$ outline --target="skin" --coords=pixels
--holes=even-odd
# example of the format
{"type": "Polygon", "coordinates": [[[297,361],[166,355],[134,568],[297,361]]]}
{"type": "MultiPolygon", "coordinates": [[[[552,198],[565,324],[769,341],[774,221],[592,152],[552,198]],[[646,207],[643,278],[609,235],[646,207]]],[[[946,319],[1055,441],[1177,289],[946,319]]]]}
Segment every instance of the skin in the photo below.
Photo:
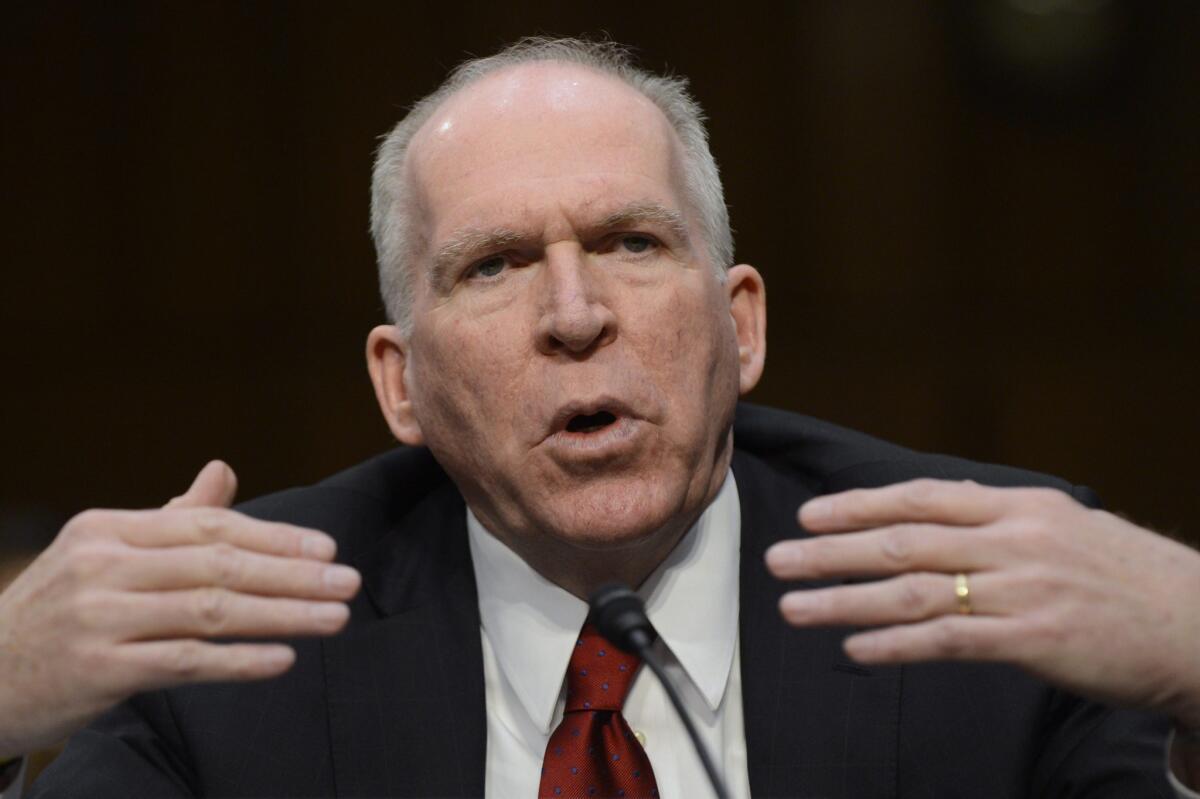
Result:
{"type": "Polygon", "coordinates": [[[548,579],[581,597],[614,578],[638,586],[662,560],[720,489],[731,457],[733,412],[738,396],[756,385],[765,353],[765,287],[756,269],[739,264],[720,280],[680,180],[678,140],[661,112],[641,95],[612,78],[578,66],[545,63],[512,68],[483,79],[447,101],[414,137],[406,169],[420,205],[424,247],[415,279],[411,337],[388,325],[371,331],[366,354],[381,408],[398,440],[429,446],[484,525],[548,579]],[[608,430],[585,437],[562,432],[571,411],[611,408],[620,420],[608,430]],[[482,246],[452,246],[489,236],[482,246]]]}
{"type": "Polygon", "coordinates": [[[342,628],[350,615],[344,602],[357,591],[361,578],[352,568],[331,564],[337,547],[325,533],[289,525],[264,522],[227,510],[236,492],[237,478],[228,466],[215,460],[201,471],[188,491],[159,510],[133,511],[89,510],[72,519],[51,544],[0,596],[0,759],[34,751],[71,734],[113,705],[137,692],[197,682],[264,679],[282,674],[294,663],[295,651],[283,644],[216,644],[205,639],[229,636],[270,637],[331,634],[342,628]]]}
{"type": "MultiPolygon", "coordinates": [[[[433,446],[482,519],[542,570],[582,594],[602,576],[640,583],[717,491],[730,458],[732,405],[761,375],[765,337],[764,287],[756,271],[743,264],[718,280],[678,185],[673,135],[648,104],[589,75],[552,75],[559,99],[540,108],[513,85],[507,114],[490,121],[481,107],[473,119],[453,101],[446,106],[463,126],[428,144],[428,158],[411,167],[420,176],[429,237],[478,223],[515,225],[523,232],[511,276],[487,288],[473,281],[419,282],[417,324],[411,342],[388,326],[370,333],[370,366],[387,420],[402,441],[433,446]],[[618,409],[625,419],[602,441],[580,434],[544,441],[557,412],[597,402],[618,409]],[[488,130],[519,139],[555,164],[540,168],[488,130]],[[543,127],[543,136],[519,131],[532,121],[543,127]],[[613,119],[586,106],[594,102],[617,114],[613,119]]],[[[65,737],[134,693],[190,683],[259,680],[280,675],[295,662],[292,648],[274,643],[214,643],[211,638],[331,635],[344,627],[361,578],[353,569],[332,563],[337,546],[321,531],[252,519],[230,510],[238,481],[229,466],[215,461],[203,469],[187,492],[156,511],[90,510],[71,520],[52,543],[0,596],[0,759],[34,751],[65,737]]]]}
{"type": "MultiPolygon", "coordinates": [[[[900,663],[936,660],[1007,661],[1059,686],[1106,703],[1146,708],[1171,716],[1183,729],[1200,729],[1200,554],[1181,544],[1134,525],[1108,512],[1086,508],[1061,492],[1047,489],[999,489],[968,483],[920,480],[877,489],[856,490],[811,500],[799,509],[798,521],[813,537],[777,543],[766,555],[767,567],[782,580],[878,576],[875,582],[785,593],[779,607],[785,620],[796,627],[851,625],[876,628],[847,638],[844,648],[851,657],[863,663],[900,663]],[[956,573],[968,573],[972,614],[961,615],[954,589],[956,573]]],[[[1186,785],[1200,785],[1200,744],[1177,741],[1170,756],[1173,771],[1186,785]]]]}
{"type": "MultiPolygon", "coordinates": [[[[656,108],[624,85],[580,67],[542,63],[496,73],[448,100],[414,140],[406,170],[418,196],[425,251],[418,259],[411,337],[382,325],[368,337],[368,364],[382,411],[398,440],[431,448],[484,524],[543,575],[579,596],[612,578],[637,585],[658,565],[719,489],[730,460],[735,399],[757,384],[765,356],[765,288],[753,267],[738,264],[719,280],[680,180],[677,139],[656,108]],[[604,408],[621,418],[608,432],[564,434],[565,415],[604,408]]],[[[799,510],[799,521],[812,536],[778,544],[767,555],[767,566],[781,580],[878,575],[880,582],[785,594],[780,609],[786,621],[799,627],[851,624],[878,628],[846,640],[847,652],[864,663],[948,659],[1009,661],[1070,689],[1101,699],[1162,710],[1188,726],[1200,727],[1200,628],[1194,608],[1200,584],[1200,554],[1048,490],[986,488],[928,480],[816,499],[799,510]],[[953,590],[955,572],[970,573],[974,616],[959,616],[953,590]]],[[[321,635],[341,630],[360,581],[354,570],[332,564],[335,543],[319,531],[257,521],[228,510],[237,487],[232,469],[216,461],[203,469],[188,492],[157,511],[88,511],[69,522],[52,545],[0,596],[0,758],[34,750],[68,734],[134,692],[195,682],[264,679],[287,671],[296,655],[283,644],[212,644],[213,637],[321,635]]],[[[1200,746],[1176,746],[1174,772],[1194,785],[1200,780],[1200,746]]]]}

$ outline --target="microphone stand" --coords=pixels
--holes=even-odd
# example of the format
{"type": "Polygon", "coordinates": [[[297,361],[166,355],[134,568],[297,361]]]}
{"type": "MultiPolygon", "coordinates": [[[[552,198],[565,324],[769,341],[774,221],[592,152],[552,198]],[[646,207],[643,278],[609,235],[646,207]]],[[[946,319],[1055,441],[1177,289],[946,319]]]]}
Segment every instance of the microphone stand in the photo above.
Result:
{"type": "Polygon", "coordinates": [[[684,726],[718,799],[729,799],[729,794],[710,754],[700,738],[693,721],[685,708],[678,689],[667,675],[664,664],[651,649],[656,634],[645,612],[640,598],[627,586],[614,583],[604,585],[593,594],[590,601],[593,622],[604,637],[625,651],[637,654],[656,676],[666,692],[674,709],[684,726]]]}

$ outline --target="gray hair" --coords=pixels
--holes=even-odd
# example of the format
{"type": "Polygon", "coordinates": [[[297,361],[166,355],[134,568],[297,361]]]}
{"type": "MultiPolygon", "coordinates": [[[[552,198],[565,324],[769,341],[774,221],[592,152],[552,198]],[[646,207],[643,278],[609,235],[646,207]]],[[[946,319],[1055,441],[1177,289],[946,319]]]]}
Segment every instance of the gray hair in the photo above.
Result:
{"type": "Polygon", "coordinates": [[[584,66],[619,79],[654,103],[663,113],[681,141],[685,189],[707,243],[709,257],[721,278],[733,263],[733,240],[718,169],[709,149],[703,111],[688,90],[686,78],[665,75],[657,75],[636,67],[628,49],[618,43],[564,38],[531,37],[522,39],[491,56],[469,60],[459,65],[435,91],[416,102],[402,120],[385,136],[376,154],[372,180],[371,229],[376,251],[381,292],[390,320],[406,334],[410,332],[413,285],[412,253],[420,248],[404,161],[414,135],[447,98],[483,77],[509,67],[541,61],[554,61],[584,66]]]}

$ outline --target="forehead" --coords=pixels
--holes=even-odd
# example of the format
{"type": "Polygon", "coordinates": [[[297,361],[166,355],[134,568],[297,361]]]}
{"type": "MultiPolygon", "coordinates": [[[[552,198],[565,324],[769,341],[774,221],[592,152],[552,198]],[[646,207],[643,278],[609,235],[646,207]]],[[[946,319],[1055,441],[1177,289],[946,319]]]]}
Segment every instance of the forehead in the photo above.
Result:
{"type": "Polygon", "coordinates": [[[654,202],[682,210],[677,137],[662,112],[650,100],[617,79],[583,66],[541,61],[505,69],[479,80],[449,98],[419,130],[410,147],[408,169],[426,227],[427,242],[462,224],[481,226],[511,221],[515,214],[536,218],[555,211],[567,214],[605,213],[629,201],[654,202]]]}

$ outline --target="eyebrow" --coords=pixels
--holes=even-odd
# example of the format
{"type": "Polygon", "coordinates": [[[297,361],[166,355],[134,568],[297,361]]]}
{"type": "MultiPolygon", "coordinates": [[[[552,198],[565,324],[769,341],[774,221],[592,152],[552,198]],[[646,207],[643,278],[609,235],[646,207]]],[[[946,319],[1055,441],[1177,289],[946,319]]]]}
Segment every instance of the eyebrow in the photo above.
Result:
{"type": "Polygon", "coordinates": [[[596,228],[601,231],[609,230],[649,223],[659,225],[667,229],[686,247],[690,247],[690,236],[686,222],[682,214],[655,202],[642,202],[626,205],[603,218],[596,228]]]}
{"type": "Polygon", "coordinates": [[[525,239],[523,234],[508,228],[499,228],[488,230],[473,228],[468,228],[454,234],[438,248],[434,256],[430,277],[430,284],[436,289],[442,287],[450,278],[457,263],[466,255],[504,249],[525,239]]]}

